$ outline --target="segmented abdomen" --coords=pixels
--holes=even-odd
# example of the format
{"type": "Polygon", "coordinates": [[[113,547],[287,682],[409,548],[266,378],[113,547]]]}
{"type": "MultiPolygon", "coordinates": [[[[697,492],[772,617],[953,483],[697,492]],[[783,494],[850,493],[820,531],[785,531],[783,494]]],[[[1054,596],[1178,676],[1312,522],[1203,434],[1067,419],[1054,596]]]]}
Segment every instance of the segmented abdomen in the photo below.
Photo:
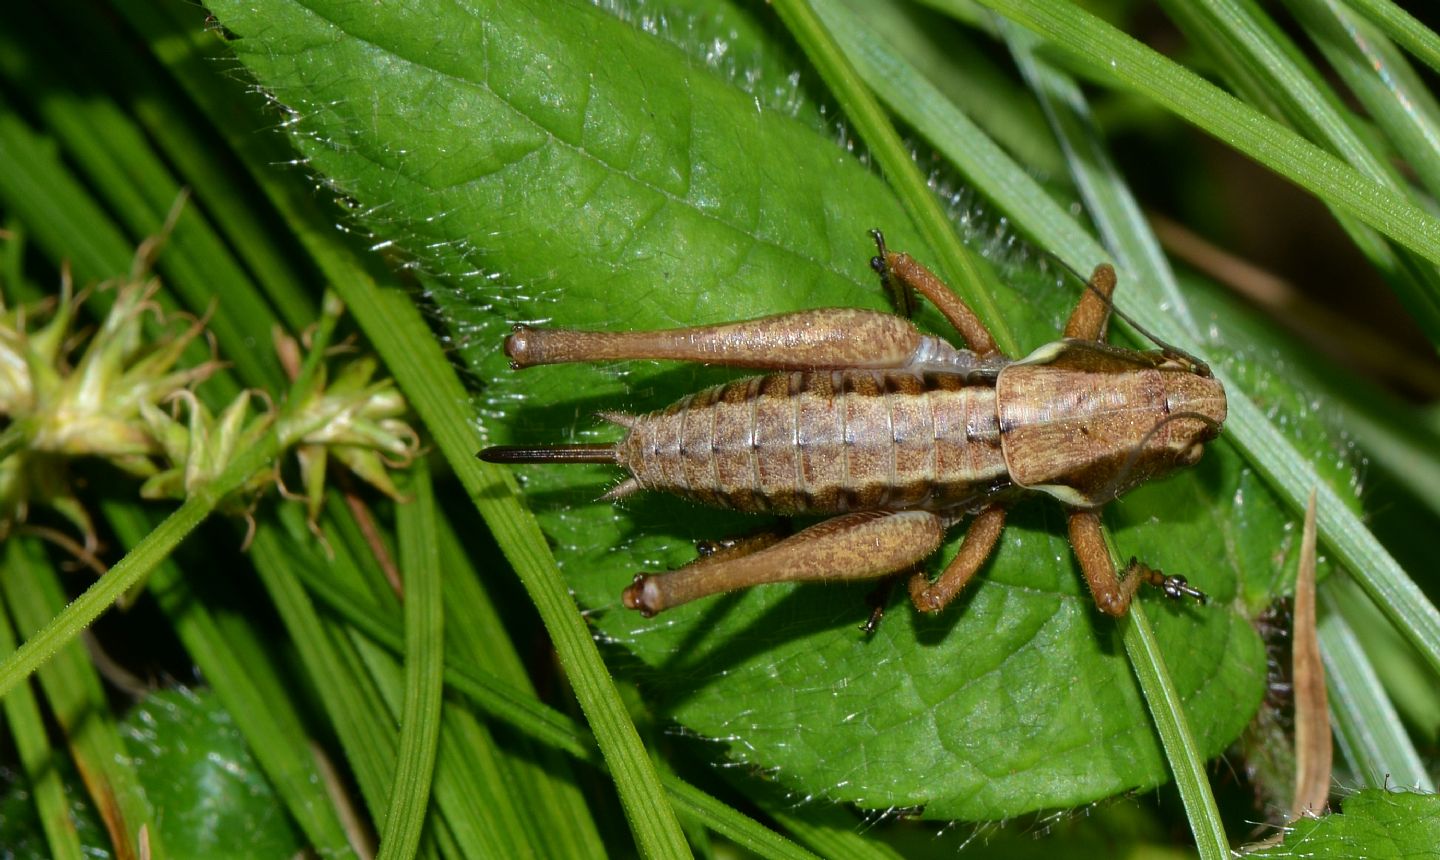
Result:
{"type": "Polygon", "coordinates": [[[1010,483],[1001,451],[994,388],[954,375],[852,370],[828,372],[779,374],[736,381],[688,396],[662,411],[630,418],[631,433],[617,447],[619,460],[644,488],[676,493],[701,503],[753,512],[832,514],[856,510],[926,509],[940,511],[968,509],[1010,483]]]}

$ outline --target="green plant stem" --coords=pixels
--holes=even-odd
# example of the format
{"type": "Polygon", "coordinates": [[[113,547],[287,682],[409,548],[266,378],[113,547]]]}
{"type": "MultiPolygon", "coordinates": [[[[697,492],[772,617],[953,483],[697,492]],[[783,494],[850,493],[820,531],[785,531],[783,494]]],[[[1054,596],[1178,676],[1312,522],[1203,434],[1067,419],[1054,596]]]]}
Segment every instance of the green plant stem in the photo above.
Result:
{"type": "Polygon", "coordinates": [[[258,444],[244,452],[209,486],[195,492],[104,575],[27,641],[0,665],[0,698],[47,661],[58,650],[77,636],[113,604],[115,600],[144,578],[156,565],[169,556],[182,540],[212,513],[216,505],[231,491],[239,487],[260,468],[276,456],[279,442],[272,430],[264,435],[258,444]]]}
{"type": "MultiPolygon", "coordinates": [[[[22,686],[4,699],[4,715],[46,838],[47,847],[53,860],[81,860],[84,854],[75,824],[69,813],[69,801],[59,771],[53,764],[61,753],[51,743],[35,695],[28,686],[22,686]]],[[[15,634],[11,626],[5,606],[0,600],[0,653],[8,654],[15,648],[15,634]]]]}
{"type": "Polygon", "coordinates": [[[1204,761],[1194,741],[1183,708],[1183,702],[1172,682],[1141,601],[1137,600],[1131,606],[1128,619],[1122,622],[1122,638],[1132,667],[1139,682],[1183,801],[1200,857],[1206,860],[1223,860],[1229,856],[1229,846],[1205,770],[1204,761]]]}

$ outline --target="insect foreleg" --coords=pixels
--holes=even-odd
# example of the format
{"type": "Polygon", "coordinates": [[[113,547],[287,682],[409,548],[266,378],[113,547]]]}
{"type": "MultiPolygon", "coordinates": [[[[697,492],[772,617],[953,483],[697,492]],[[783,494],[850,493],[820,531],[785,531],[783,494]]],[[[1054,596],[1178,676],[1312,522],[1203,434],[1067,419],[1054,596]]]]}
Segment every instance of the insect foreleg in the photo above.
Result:
{"type": "Polygon", "coordinates": [[[909,589],[912,602],[921,612],[936,613],[944,609],[958,594],[991,555],[1004,525],[1006,510],[997,504],[984,509],[969,525],[959,551],[939,577],[932,584],[923,570],[914,574],[909,581],[909,589]]]}
{"type": "Polygon", "coordinates": [[[906,254],[889,251],[879,230],[871,230],[877,246],[878,254],[870,263],[889,287],[892,278],[898,281],[901,286],[911,289],[926,297],[959,332],[970,349],[982,357],[1000,353],[992,335],[969,306],[925,266],[906,254]]]}
{"type": "Polygon", "coordinates": [[[938,549],[946,529],[943,519],[924,510],[889,513],[865,511],[839,516],[808,528],[763,550],[739,555],[723,550],[670,573],[637,576],[621,597],[624,605],[648,616],[698,598],[767,583],[790,581],[833,581],[875,578],[913,566],[938,549]]]}
{"type": "Polygon", "coordinates": [[[1071,510],[1068,515],[1068,526],[1070,541],[1097,606],[1107,614],[1117,617],[1123,616],[1127,611],[1135,593],[1142,584],[1150,584],[1162,589],[1172,600],[1186,595],[1205,603],[1206,598],[1203,593],[1190,587],[1183,576],[1167,576],[1132,559],[1123,579],[1118,575],[1102,535],[1099,514],[1095,511],[1071,510]]]}
{"type": "Polygon", "coordinates": [[[926,337],[909,322],[891,314],[859,309],[829,308],[776,315],[748,321],[696,327],[650,331],[604,332],[517,327],[504,346],[515,367],[571,362],[640,359],[692,361],[740,367],[779,370],[860,369],[901,369],[934,353],[938,339],[926,337]]]}

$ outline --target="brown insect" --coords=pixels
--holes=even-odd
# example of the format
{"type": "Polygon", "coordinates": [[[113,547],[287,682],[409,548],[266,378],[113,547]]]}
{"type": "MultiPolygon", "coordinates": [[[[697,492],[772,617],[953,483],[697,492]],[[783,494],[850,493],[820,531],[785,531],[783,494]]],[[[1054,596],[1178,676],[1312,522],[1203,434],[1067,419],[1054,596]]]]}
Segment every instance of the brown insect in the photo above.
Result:
{"type": "Polygon", "coordinates": [[[1060,339],[1016,361],[1004,356],[974,312],[926,268],[904,253],[888,252],[879,231],[872,231],[879,253],[870,263],[887,287],[924,294],[962,335],[969,350],[921,332],[900,316],[859,309],[816,309],[718,325],[645,332],[601,332],[517,327],[504,346],[514,368],[565,362],[640,359],[692,361],[778,371],[702,390],[658,412],[640,415],[606,412],[600,416],[630,430],[619,443],[487,448],[478,456],[495,463],[612,463],[631,474],[605,496],[614,500],[641,489],[669,492],[700,503],[752,512],[835,516],[788,537],[764,536],[701,546],[701,558],[673,572],[638,575],[623,594],[623,604],[648,616],[701,597],[770,582],[880,578],[914,569],[940,546],[949,528],[974,515],[959,552],[934,582],[921,570],[908,579],[911,600],[921,612],[940,612],[988,559],[1003,527],[1007,506],[1020,491],[1046,492],[1067,506],[1069,538],[1099,609],[1123,616],[1140,584],[1158,585],[1170,597],[1205,598],[1180,576],[1167,576],[1133,559],[1120,577],[1102,537],[1098,509],[1130,488],[1196,462],[1227,416],[1226,395],[1205,364],[1174,347],[1139,352],[1103,343],[1116,277],[1110,265],[1097,265],[1060,339]]]}

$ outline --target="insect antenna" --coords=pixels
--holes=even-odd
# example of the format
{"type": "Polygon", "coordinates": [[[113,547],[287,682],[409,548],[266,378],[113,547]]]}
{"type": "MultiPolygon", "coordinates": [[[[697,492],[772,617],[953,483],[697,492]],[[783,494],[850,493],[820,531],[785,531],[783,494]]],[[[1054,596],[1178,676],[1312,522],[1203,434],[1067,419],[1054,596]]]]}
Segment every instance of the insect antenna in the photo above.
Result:
{"type": "Polygon", "coordinates": [[[1154,334],[1116,306],[1111,298],[1099,290],[1086,278],[1056,254],[1046,251],[1047,256],[1099,297],[1109,310],[1158,347],[1166,358],[1181,361],[1191,366],[1193,372],[1201,377],[1210,378],[1212,374],[1207,364],[1197,357],[1178,347],[1171,345],[1154,334]]]}
{"type": "Polygon", "coordinates": [[[618,463],[616,445],[608,443],[538,446],[492,446],[481,451],[476,455],[484,462],[508,464],[533,463],[585,463],[614,464],[618,463]]]}

